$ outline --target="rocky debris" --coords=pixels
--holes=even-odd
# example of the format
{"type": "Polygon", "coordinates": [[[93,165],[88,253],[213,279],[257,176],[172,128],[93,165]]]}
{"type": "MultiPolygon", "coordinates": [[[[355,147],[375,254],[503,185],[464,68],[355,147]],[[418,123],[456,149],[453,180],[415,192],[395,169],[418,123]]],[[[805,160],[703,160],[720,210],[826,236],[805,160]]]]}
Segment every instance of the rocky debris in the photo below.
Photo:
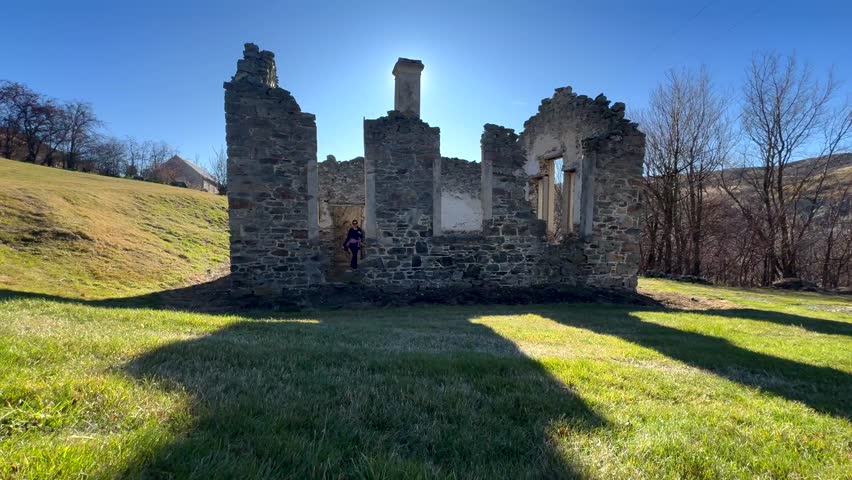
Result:
{"type": "Polygon", "coordinates": [[[689,295],[672,292],[664,292],[644,289],[640,286],[637,290],[639,294],[647,297],[670,309],[693,311],[720,310],[734,309],[739,308],[737,305],[726,300],[717,299],[694,295],[689,295]]]}
{"type": "Polygon", "coordinates": [[[713,283],[705,278],[689,275],[675,275],[662,272],[652,271],[642,273],[642,276],[648,278],[656,278],[667,279],[687,283],[691,283],[705,285],[713,285],[713,283]]]}
{"type": "Polygon", "coordinates": [[[820,291],[819,287],[814,283],[798,278],[783,278],[772,283],[772,287],[778,289],[814,292],[820,291]]]}

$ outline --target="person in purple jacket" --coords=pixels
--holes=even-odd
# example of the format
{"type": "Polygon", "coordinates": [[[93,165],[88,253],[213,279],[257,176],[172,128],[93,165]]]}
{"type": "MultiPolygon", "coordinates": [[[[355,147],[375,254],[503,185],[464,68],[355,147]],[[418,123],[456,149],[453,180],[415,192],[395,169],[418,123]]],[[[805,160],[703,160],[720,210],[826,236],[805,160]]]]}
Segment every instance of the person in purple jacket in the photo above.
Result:
{"type": "Polygon", "coordinates": [[[346,238],[343,244],[343,249],[351,252],[352,257],[350,265],[353,270],[358,268],[358,255],[360,248],[361,250],[364,236],[363,230],[358,225],[358,220],[352,220],[352,226],[349,230],[346,238]]]}

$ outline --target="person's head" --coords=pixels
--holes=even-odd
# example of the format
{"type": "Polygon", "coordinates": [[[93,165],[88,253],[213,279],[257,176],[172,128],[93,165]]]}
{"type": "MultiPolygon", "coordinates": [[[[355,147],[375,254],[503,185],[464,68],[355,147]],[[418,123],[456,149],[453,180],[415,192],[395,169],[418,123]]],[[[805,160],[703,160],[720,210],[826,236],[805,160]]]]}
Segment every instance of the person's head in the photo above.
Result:
{"type": "Polygon", "coordinates": [[[352,223],[352,228],[358,228],[358,220],[353,220],[352,223]]]}

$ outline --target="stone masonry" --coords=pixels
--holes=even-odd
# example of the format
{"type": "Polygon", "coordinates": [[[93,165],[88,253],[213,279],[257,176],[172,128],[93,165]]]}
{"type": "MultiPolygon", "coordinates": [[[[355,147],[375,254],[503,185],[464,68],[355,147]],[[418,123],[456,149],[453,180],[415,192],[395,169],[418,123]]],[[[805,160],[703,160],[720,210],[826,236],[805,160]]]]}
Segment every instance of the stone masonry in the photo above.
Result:
{"type": "Polygon", "coordinates": [[[238,294],[279,295],[283,288],[303,288],[323,282],[318,236],[318,203],[316,123],[314,115],[302,112],[292,94],[278,86],[274,55],[251,44],[246,44],[243,59],[238,62],[236,75],[225,86],[226,139],[228,146],[229,210],[232,289],[238,294]]]}
{"type": "Polygon", "coordinates": [[[442,210],[441,223],[443,232],[468,232],[481,230],[482,226],[481,171],[480,163],[457,158],[441,157],[441,196],[442,210]]]}
{"type": "Polygon", "coordinates": [[[569,87],[557,89],[553,97],[543,100],[538,112],[525,123],[523,133],[487,123],[481,138],[482,156],[479,163],[440,157],[440,130],[420,120],[420,75],[425,66],[419,60],[399,59],[392,72],[396,78],[394,109],[384,117],[364,121],[364,156],[343,163],[331,158],[317,165],[315,116],[302,112],[292,95],[278,86],[273,54],[248,43],[232,80],[225,83],[233,294],[271,297],[296,294],[342,282],[359,284],[363,288],[409,291],[449,289],[454,292],[517,289],[590,287],[634,291],[638,269],[640,189],[645,139],[634,124],[624,119],[624,104],[611,104],[603,95],[593,98],[574,94],[569,87]],[[548,235],[550,219],[539,219],[544,183],[558,157],[565,176],[561,188],[566,212],[560,220],[567,233],[557,238],[548,235]],[[341,251],[340,224],[363,214],[366,239],[361,269],[341,275],[347,268],[341,251]]]}

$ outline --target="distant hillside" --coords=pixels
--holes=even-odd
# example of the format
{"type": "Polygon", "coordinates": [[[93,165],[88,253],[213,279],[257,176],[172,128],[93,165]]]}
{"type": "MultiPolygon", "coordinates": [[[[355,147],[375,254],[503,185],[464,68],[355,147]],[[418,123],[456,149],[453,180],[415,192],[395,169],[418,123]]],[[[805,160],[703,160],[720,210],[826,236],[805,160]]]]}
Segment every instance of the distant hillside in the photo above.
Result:
{"type": "MultiPolygon", "coordinates": [[[[791,162],[785,169],[785,175],[791,183],[803,175],[811,175],[821,173],[827,159],[824,157],[815,157],[791,162]]],[[[829,177],[828,181],[852,181],[852,153],[842,153],[833,155],[828,166],[829,177]]],[[[733,181],[747,173],[757,173],[761,169],[755,168],[731,168],[723,171],[728,178],[733,181]]]]}
{"type": "Polygon", "coordinates": [[[120,295],[130,295],[163,289],[202,279],[211,271],[221,269],[228,259],[227,204],[224,197],[176,187],[67,171],[0,159],[0,289],[45,293],[62,296],[97,298],[120,295]]]}
{"type": "MultiPolygon", "coordinates": [[[[852,166],[852,153],[839,153],[832,156],[830,160],[831,162],[828,170],[837,170],[852,166]]],[[[791,162],[787,167],[795,170],[806,169],[810,169],[812,165],[822,165],[827,159],[824,157],[815,157],[791,162]]]]}

